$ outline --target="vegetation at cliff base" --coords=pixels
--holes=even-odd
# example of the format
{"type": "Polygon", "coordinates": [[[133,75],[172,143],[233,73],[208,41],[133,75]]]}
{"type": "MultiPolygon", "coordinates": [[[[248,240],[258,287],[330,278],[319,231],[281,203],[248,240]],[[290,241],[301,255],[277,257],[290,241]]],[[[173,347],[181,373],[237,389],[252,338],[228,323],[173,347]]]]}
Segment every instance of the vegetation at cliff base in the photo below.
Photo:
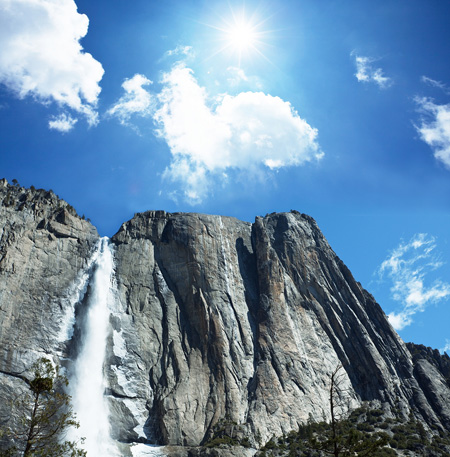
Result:
{"type": "Polygon", "coordinates": [[[203,445],[208,448],[235,446],[240,446],[248,448],[252,447],[249,438],[245,435],[245,431],[242,425],[240,425],[228,418],[223,419],[218,421],[213,428],[211,437],[203,445]]]}
{"type": "MultiPolygon", "coordinates": [[[[397,456],[408,457],[450,457],[450,434],[437,426],[426,429],[422,422],[416,420],[411,411],[408,417],[404,409],[394,408],[386,410],[370,407],[368,403],[350,411],[345,407],[346,393],[344,386],[345,373],[343,367],[340,363],[330,375],[329,396],[329,409],[331,421],[314,421],[311,416],[306,424],[300,426],[298,430],[279,437],[273,437],[256,453],[256,457],[393,457],[397,456]]],[[[214,447],[228,448],[235,446],[249,447],[260,442],[260,437],[245,437],[245,427],[224,418],[215,425],[211,437],[204,445],[209,448],[214,447]]]]}
{"type": "Polygon", "coordinates": [[[34,376],[31,381],[27,381],[29,389],[15,401],[13,407],[20,414],[17,421],[11,417],[6,428],[1,429],[1,440],[3,449],[0,449],[0,457],[86,457],[86,452],[78,448],[76,442],[65,440],[66,434],[71,427],[78,427],[79,423],[75,419],[70,403],[70,396],[63,392],[68,383],[67,378],[59,373],[58,369],[47,359],[41,358],[33,365],[32,369],[34,376]]]}
{"type": "Polygon", "coordinates": [[[437,428],[430,431],[425,430],[424,426],[411,415],[407,420],[399,414],[394,418],[388,417],[382,409],[370,409],[366,404],[351,412],[346,419],[337,422],[337,438],[340,448],[337,454],[334,453],[334,444],[330,439],[332,432],[332,427],[330,423],[309,421],[298,430],[277,438],[273,438],[257,453],[257,457],[323,457],[328,455],[343,457],[392,457],[397,456],[450,457],[450,437],[448,433],[437,428]]]}

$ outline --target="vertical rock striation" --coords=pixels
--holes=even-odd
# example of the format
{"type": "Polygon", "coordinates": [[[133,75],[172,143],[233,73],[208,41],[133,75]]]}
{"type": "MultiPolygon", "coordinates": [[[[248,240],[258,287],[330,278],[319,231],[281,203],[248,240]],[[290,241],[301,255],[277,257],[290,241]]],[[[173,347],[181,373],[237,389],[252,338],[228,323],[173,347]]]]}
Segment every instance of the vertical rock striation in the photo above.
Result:
{"type": "Polygon", "coordinates": [[[247,407],[255,361],[255,320],[257,301],[256,273],[251,244],[251,225],[229,218],[192,214],[169,215],[163,212],[148,212],[137,216],[126,224],[112,240],[116,244],[117,286],[124,313],[122,320],[127,359],[131,351],[139,353],[142,364],[131,377],[149,378],[151,387],[149,433],[162,442],[187,445],[199,444],[214,424],[226,415],[240,423],[247,422],[247,407]]]}
{"type": "Polygon", "coordinates": [[[384,313],[370,294],[365,291],[331,249],[312,218],[296,212],[269,215],[250,224],[230,218],[197,214],[170,214],[161,211],[138,214],[115,234],[118,290],[123,310],[122,326],[127,346],[125,361],[133,351],[141,355],[141,367],[130,376],[134,379],[149,377],[151,390],[145,401],[149,411],[146,434],[165,444],[197,445],[207,439],[216,423],[225,419],[236,422],[254,436],[260,436],[262,441],[295,428],[311,416],[318,419],[328,415],[328,391],[330,374],[340,363],[347,373],[342,381],[349,394],[348,407],[357,406],[362,401],[375,401],[407,411],[410,406],[428,423],[447,426],[447,416],[441,404],[445,397],[431,399],[420,386],[426,384],[421,373],[413,365],[409,351],[389,324],[384,313]]]}
{"type": "Polygon", "coordinates": [[[30,363],[29,353],[38,352],[43,354],[52,352],[60,339],[61,319],[65,314],[64,303],[65,295],[75,282],[77,276],[85,265],[98,238],[97,230],[88,222],[77,216],[75,210],[51,191],[25,189],[21,187],[9,185],[5,180],[0,180],[0,343],[2,350],[1,371],[22,370],[30,363]]]}
{"type": "MultiPolygon", "coordinates": [[[[129,444],[149,442],[182,446],[197,446],[210,439],[219,423],[231,429],[238,439],[248,436],[254,446],[294,429],[310,417],[321,420],[329,415],[328,392],[331,373],[341,364],[345,370],[340,385],[347,393],[346,404],[349,409],[369,400],[389,411],[393,406],[408,415],[409,409],[425,423],[450,430],[449,360],[426,348],[413,345],[408,348],[390,326],[383,311],[370,294],[362,288],[328,244],[313,219],[295,211],[258,217],[253,224],[228,217],[149,210],[124,223],[112,240],[116,267],[106,352],[105,372],[113,438],[120,443],[122,455],[130,455],[129,444]]],[[[50,191],[20,188],[1,180],[0,185],[0,397],[8,400],[25,387],[26,370],[41,354],[59,358],[70,372],[82,335],[84,304],[89,294],[90,257],[99,237],[94,227],[50,191]]],[[[7,401],[0,405],[0,422],[10,414],[7,401]]],[[[196,455],[197,450],[173,450],[174,455],[196,455]]]]}
{"type": "Polygon", "coordinates": [[[8,184],[6,180],[0,180],[0,372],[0,419],[3,424],[12,414],[10,400],[27,386],[22,380],[28,368],[41,356],[62,355],[62,344],[70,330],[73,313],[68,298],[79,274],[85,265],[98,236],[96,230],[91,224],[77,216],[75,210],[51,191],[28,189],[8,184]]]}

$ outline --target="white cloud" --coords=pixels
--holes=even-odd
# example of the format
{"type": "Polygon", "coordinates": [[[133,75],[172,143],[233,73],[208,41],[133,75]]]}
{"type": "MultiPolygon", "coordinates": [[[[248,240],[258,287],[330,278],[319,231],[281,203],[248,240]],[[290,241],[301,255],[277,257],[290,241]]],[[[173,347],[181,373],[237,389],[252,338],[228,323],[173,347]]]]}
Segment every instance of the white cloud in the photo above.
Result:
{"type": "Polygon", "coordinates": [[[199,203],[209,191],[212,180],[216,182],[229,169],[254,171],[300,165],[306,162],[320,159],[323,155],[316,141],[317,131],[301,118],[289,103],[279,98],[259,92],[242,92],[235,96],[225,94],[211,101],[205,89],[200,86],[195,78],[191,69],[182,64],[177,64],[171,71],[165,74],[162,81],[163,90],[157,95],[159,106],[154,115],[160,137],[164,138],[171,150],[173,161],[163,176],[182,183],[186,199],[192,203],[199,203]]]}
{"type": "Polygon", "coordinates": [[[77,119],[63,112],[60,116],[54,116],[49,122],[49,128],[55,130],[59,131],[63,133],[70,132],[68,131],[72,130],[77,121],[77,119]]]}
{"type": "Polygon", "coordinates": [[[377,60],[370,57],[362,56],[355,55],[355,62],[357,71],[355,75],[358,81],[367,83],[372,82],[376,84],[381,88],[386,88],[392,85],[392,79],[388,77],[383,75],[383,70],[380,68],[374,68],[372,64],[377,60]]]}
{"type": "Polygon", "coordinates": [[[436,88],[440,89],[447,94],[449,94],[450,93],[449,89],[445,84],[440,81],[435,80],[426,76],[422,76],[421,79],[422,82],[436,88]]]}
{"type": "Polygon", "coordinates": [[[172,56],[181,56],[179,55],[187,56],[193,53],[193,50],[191,46],[184,45],[177,45],[175,49],[167,51],[165,55],[169,57],[172,56]]]}
{"type": "Polygon", "coordinates": [[[441,349],[440,350],[441,353],[447,352],[445,353],[450,354],[450,340],[448,339],[446,339],[446,345],[441,349]]]}
{"type": "Polygon", "coordinates": [[[250,87],[255,88],[261,90],[262,86],[261,82],[258,77],[254,76],[248,76],[243,69],[238,67],[231,66],[226,69],[229,74],[227,79],[227,83],[231,86],[239,86],[244,84],[250,87]]]}
{"type": "Polygon", "coordinates": [[[435,104],[431,99],[425,98],[416,98],[416,101],[426,118],[422,119],[421,125],[416,127],[420,135],[422,140],[430,146],[434,153],[435,158],[443,163],[446,167],[450,169],[450,104],[442,105],[435,104]]]}
{"type": "Polygon", "coordinates": [[[74,0],[0,0],[0,82],[4,84],[19,97],[32,96],[44,103],[54,101],[77,112],[86,116],[89,123],[94,126],[99,120],[95,109],[100,89],[99,84],[104,72],[101,64],[93,58],[91,54],[84,52],[79,41],[87,34],[89,21],[86,15],[78,13],[74,0]]]}
{"type": "Polygon", "coordinates": [[[117,103],[112,106],[107,112],[107,114],[118,118],[122,124],[128,124],[132,115],[138,115],[144,117],[150,115],[154,104],[153,97],[144,87],[153,83],[144,76],[140,74],[136,74],[131,79],[126,79],[122,85],[125,92],[125,95],[119,99],[117,103]]]}
{"type": "Polygon", "coordinates": [[[401,243],[382,264],[379,270],[380,278],[385,274],[389,276],[393,284],[391,290],[393,299],[401,303],[402,309],[397,312],[393,312],[388,315],[389,320],[396,330],[400,330],[412,323],[414,315],[419,312],[423,312],[429,304],[435,303],[450,296],[450,284],[440,281],[436,281],[430,285],[425,285],[425,280],[428,275],[442,265],[433,252],[436,247],[436,239],[426,234],[418,234],[407,243],[401,243]]]}
{"type": "Polygon", "coordinates": [[[238,67],[233,67],[231,66],[227,68],[227,70],[230,74],[230,78],[229,76],[228,81],[231,85],[237,85],[241,83],[242,82],[248,82],[248,78],[243,69],[242,69],[238,67]]]}

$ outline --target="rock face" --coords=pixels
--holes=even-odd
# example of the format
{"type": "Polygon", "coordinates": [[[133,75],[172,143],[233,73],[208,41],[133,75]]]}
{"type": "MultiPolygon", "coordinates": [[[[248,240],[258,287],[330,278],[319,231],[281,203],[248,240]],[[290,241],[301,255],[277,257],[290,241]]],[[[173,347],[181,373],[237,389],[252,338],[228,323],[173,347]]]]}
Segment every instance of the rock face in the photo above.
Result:
{"type": "Polygon", "coordinates": [[[77,216],[75,210],[51,191],[28,189],[10,185],[4,180],[0,180],[0,364],[0,426],[15,416],[11,401],[27,387],[23,380],[27,375],[27,370],[41,356],[61,358],[64,351],[63,343],[72,325],[67,311],[71,306],[69,298],[98,238],[97,231],[91,224],[77,216]]]}
{"type": "Polygon", "coordinates": [[[406,343],[406,345],[411,354],[413,358],[413,363],[416,364],[419,360],[424,359],[426,360],[437,368],[442,376],[447,380],[447,385],[448,383],[450,387],[450,359],[449,355],[445,352],[442,356],[439,351],[423,345],[411,343],[406,343]]]}
{"type": "Polygon", "coordinates": [[[51,191],[25,189],[18,186],[9,185],[5,180],[0,180],[0,346],[2,353],[0,368],[2,372],[23,372],[35,359],[35,354],[53,353],[57,348],[62,329],[61,320],[64,315],[64,301],[66,292],[76,283],[77,276],[86,264],[98,236],[96,229],[88,222],[77,216],[75,210],[51,191]]]}
{"type": "Polygon", "coordinates": [[[450,430],[450,358],[447,354],[441,355],[438,350],[434,350],[428,347],[411,343],[406,344],[413,357],[414,370],[414,374],[429,403],[431,404],[447,429],[450,430]]]}
{"type": "Polygon", "coordinates": [[[149,376],[151,389],[149,433],[162,443],[193,445],[206,440],[218,420],[226,418],[244,426],[253,437],[260,436],[262,441],[294,429],[311,416],[319,420],[329,414],[328,393],[330,374],[341,363],[345,370],[342,386],[349,391],[349,407],[373,400],[407,410],[410,406],[429,423],[447,426],[448,412],[444,406],[445,395],[431,397],[419,386],[432,382],[435,374],[430,368],[414,369],[409,351],[390,325],[378,304],[353,278],[350,272],[329,246],[312,218],[296,212],[269,215],[250,224],[230,218],[197,214],[169,214],[162,212],[149,212],[136,215],[111,239],[116,246],[118,292],[126,314],[131,316],[126,341],[138,346],[145,365],[141,376],[149,376]]]}
{"type": "MultiPolygon", "coordinates": [[[[105,368],[113,438],[120,443],[151,442],[176,446],[199,446],[211,438],[219,424],[231,424],[237,441],[247,438],[254,447],[291,430],[312,417],[319,420],[329,416],[328,392],[331,373],[342,364],[341,387],[347,391],[347,408],[357,407],[363,401],[375,402],[387,410],[393,407],[413,413],[427,424],[450,430],[450,390],[442,366],[426,357],[414,357],[389,324],[381,308],[361,286],[330,247],[312,218],[294,211],[258,217],[252,225],[229,217],[148,211],[126,222],[111,240],[115,254],[115,302],[112,306],[105,368]]],[[[24,189],[0,183],[0,302],[1,394],[8,397],[21,382],[20,375],[40,353],[54,354],[70,367],[76,333],[71,337],[70,309],[81,309],[84,291],[77,293],[98,236],[94,228],[52,193],[24,189]]],[[[173,455],[197,455],[195,450],[177,450],[173,455]]]]}

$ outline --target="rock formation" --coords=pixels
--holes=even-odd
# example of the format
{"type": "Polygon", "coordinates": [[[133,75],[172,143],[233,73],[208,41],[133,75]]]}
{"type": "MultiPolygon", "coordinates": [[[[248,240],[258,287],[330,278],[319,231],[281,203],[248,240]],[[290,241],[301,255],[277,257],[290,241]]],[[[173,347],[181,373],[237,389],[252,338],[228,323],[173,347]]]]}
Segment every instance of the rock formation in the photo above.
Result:
{"type": "Polygon", "coordinates": [[[0,325],[1,371],[5,373],[22,373],[34,362],[37,353],[52,353],[56,350],[65,330],[61,321],[64,315],[64,303],[79,274],[86,265],[98,236],[96,229],[88,222],[77,216],[73,208],[50,191],[27,189],[10,185],[4,180],[0,180],[0,325]]]}
{"type": "MultiPolygon", "coordinates": [[[[341,384],[348,394],[346,405],[349,409],[367,401],[413,414],[426,424],[450,430],[450,390],[444,365],[425,357],[413,356],[387,320],[374,298],[358,284],[342,261],[335,255],[312,218],[294,211],[257,217],[253,224],[228,217],[158,211],[137,214],[110,239],[115,251],[115,301],[112,305],[105,368],[113,438],[120,443],[147,442],[178,446],[199,446],[211,438],[218,424],[231,423],[239,441],[244,438],[255,448],[273,436],[292,431],[311,417],[319,420],[329,415],[328,392],[330,375],[340,363],[344,369],[341,384]]],[[[80,335],[71,318],[79,320],[86,300],[90,257],[98,238],[95,228],[76,214],[72,207],[49,192],[25,189],[0,181],[0,303],[0,393],[3,399],[23,388],[22,376],[39,354],[51,354],[70,370],[80,335]]],[[[187,455],[185,451],[174,448],[171,455],[187,455]]],[[[124,446],[122,455],[130,455],[124,446]]]]}

